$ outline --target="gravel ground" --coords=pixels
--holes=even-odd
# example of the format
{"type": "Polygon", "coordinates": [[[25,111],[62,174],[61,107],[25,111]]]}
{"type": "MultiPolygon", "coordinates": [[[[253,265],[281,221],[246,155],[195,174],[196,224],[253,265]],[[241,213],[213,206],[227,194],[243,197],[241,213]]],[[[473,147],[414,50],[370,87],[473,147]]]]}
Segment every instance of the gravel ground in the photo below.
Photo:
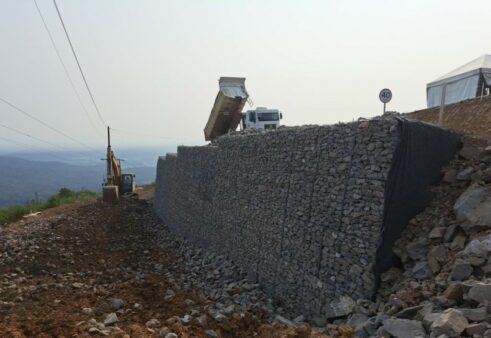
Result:
{"type": "Polygon", "coordinates": [[[270,301],[259,289],[257,285],[248,282],[244,273],[222,257],[191,248],[173,237],[152,211],[151,204],[141,200],[127,200],[115,206],[97,203],[60,208],[34,219],[17,223],[0,230],[0,331],[2,337],[67,337],[71,336],[150,337],[324,337],[309,327],[301,324],[291,328],[291,323],[283,319],[270,301]]]}

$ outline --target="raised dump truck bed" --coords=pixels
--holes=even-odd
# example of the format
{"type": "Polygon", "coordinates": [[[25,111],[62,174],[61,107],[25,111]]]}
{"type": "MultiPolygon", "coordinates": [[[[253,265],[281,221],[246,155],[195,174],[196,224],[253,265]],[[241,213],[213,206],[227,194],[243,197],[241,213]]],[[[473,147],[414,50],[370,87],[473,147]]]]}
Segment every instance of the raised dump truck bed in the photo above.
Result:
{"type": "Polygon", "coordinates": [[[205,140],[209,141],[213,140],[219,136],[228,133],[229,130],[235,130],[240,122],[242,115],[242,111],[248,98],[248,94],[245,88],[245,78],[225,77],[221,77],[219,80],[219,85],[220,89],[211,112],[207,123],[204,130],[205,140]]]}

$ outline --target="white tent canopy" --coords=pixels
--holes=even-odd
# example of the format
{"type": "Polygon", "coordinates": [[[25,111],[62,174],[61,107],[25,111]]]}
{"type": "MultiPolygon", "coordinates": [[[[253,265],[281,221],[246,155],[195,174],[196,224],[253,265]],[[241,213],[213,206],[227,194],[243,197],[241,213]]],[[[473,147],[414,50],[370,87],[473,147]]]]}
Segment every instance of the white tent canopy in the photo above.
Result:
{"type": "Polygon", "coordinates": [[[441,105],[443,92],[445,96],[444,104],[450,104],[473,98],[480,96],[482,90],[478,85],[491,87],[491,55],[484,55],[480,57],[427,84],[427,103],[429,108],[441,105]]]}

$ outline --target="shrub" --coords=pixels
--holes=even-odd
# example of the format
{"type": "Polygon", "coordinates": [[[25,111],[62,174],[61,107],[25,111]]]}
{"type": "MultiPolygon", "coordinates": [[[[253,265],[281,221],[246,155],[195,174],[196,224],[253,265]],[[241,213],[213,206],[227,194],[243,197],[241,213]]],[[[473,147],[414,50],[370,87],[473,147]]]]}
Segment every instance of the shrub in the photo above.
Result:
{"type": "Polygon", "coordinates": [[[84,202],[96,199],[99,194],[88,190],[82,190],[78,192],[73,191],[67,188],[62,188],[57,194],[52,196],[46,200],[36,201],[32,201],[25,205],[17,205],[4,208],[0,208],[0,225],[2,225],[14,222],[20,219],[25,215],[30,213],[44,210],[65,204],[79,202],[84,202]]]}

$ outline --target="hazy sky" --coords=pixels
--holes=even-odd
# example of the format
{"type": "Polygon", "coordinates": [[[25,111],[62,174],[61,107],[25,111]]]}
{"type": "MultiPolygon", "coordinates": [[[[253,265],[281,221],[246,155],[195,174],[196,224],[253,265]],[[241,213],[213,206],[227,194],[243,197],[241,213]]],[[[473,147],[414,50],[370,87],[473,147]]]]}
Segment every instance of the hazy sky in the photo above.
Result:
{"type": "MultiPolygon", "coordinates": [[[[204,141],[203,130],[218,90],[218,77],[223,76],[246,76],[246,86],[255,104],[283,110],[285,125],[327,124],[380,114],[382,107],[378,99],[378,91],[385,86],[393,90],[393,98],[387,109],[403,112],[424,108],[426,103],[425,84],[482,54],[491,53],[490,1],[416,1],[212,0],[57,0],[93,94],[106,122],[115,128],[153,136],[114,133],[114,146],[162,145],[171,143],[198,144],[204,141]]],[[[71,88],[40,19],[33,0],[0,0],[0,97],[8,100],[55,127],[92,146],[105,146],[104,131],[88,96],[51,0],[37,0],[64,60],[98,131],[94,131],[71,88]]],[[[78,145],[26,118],[0,102],[0,122],[51,142],[74,148],[78,145]]],[[[0,136],[31,144],[37,143],[0,128],[0,136]]],[[[0,148],[13,147],[0,139],[0,148]]]]}

